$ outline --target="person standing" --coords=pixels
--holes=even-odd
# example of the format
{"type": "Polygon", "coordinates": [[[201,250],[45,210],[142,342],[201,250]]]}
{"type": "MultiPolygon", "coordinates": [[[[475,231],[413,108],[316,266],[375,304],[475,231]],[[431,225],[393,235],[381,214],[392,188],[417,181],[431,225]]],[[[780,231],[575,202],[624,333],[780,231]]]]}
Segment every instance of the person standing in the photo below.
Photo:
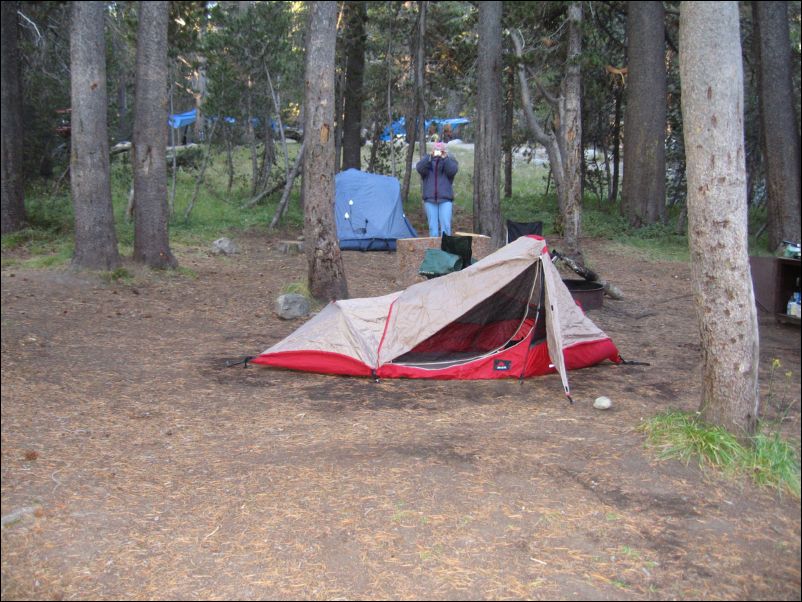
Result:
{"type": "Polygon", "coordinates": [[[426,212],[430,237],[438,237],[443,233],[451,235],[451,221],[454,195],[453,188],[453,181],[458,169],[458,162],[447,153],[445,144],[441,142],[436,142],[432,152],[417,163],[416,168],[422,179],[422,195],[426,212]]]}

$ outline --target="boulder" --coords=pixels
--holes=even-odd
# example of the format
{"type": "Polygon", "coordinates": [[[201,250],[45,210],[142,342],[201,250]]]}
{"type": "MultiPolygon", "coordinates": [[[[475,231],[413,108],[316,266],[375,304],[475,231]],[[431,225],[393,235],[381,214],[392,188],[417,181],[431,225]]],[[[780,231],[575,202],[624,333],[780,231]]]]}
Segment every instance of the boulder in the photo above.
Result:
{"type": "Polygon", "coordinates": [[[213,253],[217,254],[228,255],[232,255],[238,253],[238,249],[234,242],[227,238],[223,237],[214,241],[212,245],[212,249],[213,253]]]}
{"type": "Polygon", "coordinates": [[[311,310],[311,305],[309,299],[300,294],[294,293],[280,295],[276,301],[276,312],[279,317],[286,320],[308,316],[311,310]]]}

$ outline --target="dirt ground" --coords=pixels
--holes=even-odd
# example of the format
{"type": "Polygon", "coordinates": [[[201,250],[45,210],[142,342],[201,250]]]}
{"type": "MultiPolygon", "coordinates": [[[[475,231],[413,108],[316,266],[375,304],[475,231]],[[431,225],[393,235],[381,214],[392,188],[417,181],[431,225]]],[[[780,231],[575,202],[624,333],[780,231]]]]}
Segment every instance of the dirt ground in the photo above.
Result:
{"type": "MultiPolygon", "coordinates": [[[[225,360],[257,354],[301,325],[276,318],[272,304],[284,285],[305,280],[305,258],[279,254],[274,239],[252,234],[239,236],[240,255],[219,258],[202,249],[179,249],[180,264],[189,270],[176,275],[137,274],[133,282],[107,282],[96,276],[63,270],[2,269],[2,599],[608,599],[800,599],[800,501],[677,461],[657,461],[637,429],[642,420],[666,408],[696,409],[700,393],[700,352],[686,264],[643,259],[603,241],[585,241],[589,263],[626,292],[625,301],[608,300],[589,316],[615,340],[623,356],[652,363],[651,367],[605,365],[569,373],[576,404],[567,404],[557,377],[490,382],[382,381],[225,366],[225,360]],[[592,401],[601,394],[614,400],[610,412],[593,410],[592,401]]],[[[782,429],[800,438],[800,331],[763,316],[760,321],[762,391],[768,396],[770,364],[775,357],[783,363],[772,384],[771,398],[796,401],[782,429]]],[[[395,291],[396,258],[393,254],[348,252],[345,258],[351,296],[373,296],[395,291]]]]}

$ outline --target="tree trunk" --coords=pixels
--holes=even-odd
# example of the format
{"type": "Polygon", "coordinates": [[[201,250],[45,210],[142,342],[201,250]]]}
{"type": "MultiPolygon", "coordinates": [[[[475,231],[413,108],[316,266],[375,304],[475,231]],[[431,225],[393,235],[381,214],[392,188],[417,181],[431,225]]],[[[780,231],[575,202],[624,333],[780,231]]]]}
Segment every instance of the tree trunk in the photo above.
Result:
{"type": "Polygon", "coordinates": [[[22,169],[23,135],[22,130],[22,107],[20,61],[18,42],[17,2],[2,2],[2,103],[0,107],[2,124],[0,134],[2,141],[2,207],[0,223],[3,235],[23,228],[27,219],[24,204],[24,191],[22,169]]]}
{"type": "Polygon", "coordinates": [[[664,10],[662,2],[648,2],[630,1],[628,5],[627,30],[629,44],[628,57],[627,102],[624,121],[624,161],[622,213],[633,227],[640,227],[665,220],[665,165],[666,87],[664,10]]]}
{"type": "Polygon", "coordinates": [[[766,171],[769,249],[773,251],[785,240],[800,241],[800,153],[799,128],[794,103],[794,92],[792,80],[792,52],[790,47],[787,2],[783,1],[752,2],[755,27],[757,31],[755,49],[759,64],[759,90],[763,156],[766,171]]]}
{"type": "Polygon", "coordinates": [[[406,139],[407,145],[405,161],[405,168],[404,177],[402,185],[402,203],[406,204],[408,201],[412,168],[416,139],[415,117],[418,113],[417,106],[417,97],[410,99],[410,109],[406,115],[405,120],[406,139]]]}
{"type": "Polygon", "coordinates": [[[274,230],[278,223],[285,213],[289,204],[290,196],[295,180],[303,165],[304,147],[304,143],[301,143],[296,162],[292,169],[288,174],[284,185],[284,189],[283,193],[269,227],[274,230]]]}
{"type": "Polygon", "coordinates": [[[346,88],[343,128],[342,170],[353,168],[361,170],[361,144],[363,89],[366,38],[365,31],[365,24],[367,17],[367,6],[365,1],[347,2],[348,17],[346,29],[348,38],[348,46],[346,52],[346,88]]]}
{"type": "MultiPolygon", "coordinates": [[[[387,84],[386,88],[387,116],[390,133],[389,140],[391,172],[392,177],[396,178],[396,165],[395,142],[394,136],[392,132],[393,115],[392,108],[392,96],[391,92],[393,79],[392,76],[392,36],[394,32],[391,29],[386,56],[387,84]]],[[[406,202],[407,198],[407,192],[405,188],[405,192],[402,198],[402,202],[406,202]]],[[[378,134],[374,143],[374,148],[378,138],[378,134]]],[[[376,151],[372,149],[372,156],[376,151]]]]}
{"type": "Polygon", "coordinates": [[[581,167],[583,160],[582,150],[581,85],[580,57],[582,49],[582,2],[570,2],[568,9],[568,49],[566,75],[563,80],[560,102],[561,106],[560,135],[559,141],[564,145],[563,157],[564,181],[561,208],[564,229],[563,242],[566,252],[570,256],[581,259],[580,239],[582,210],[581,167]]]}
{"type": "Polygon", "coordinates": [[[378,156],[377,154],[380,144],[382,143],[380,139],[382,131],[378,116],[372,120],[371,132],[373,132],[369,157],[366,171],[370,173],[375,173],[378,156]]]}
{"type": "Polygon", "coordinates": [[[536,141],[545,147],[549,160],[550,172],[553,177],[560,210],[555,227],[563,237],[564,253],[582,265],[583,261],[580,245],[581,223],[581,163],[583,159],[581,147],[581,73],[580,69],[582,9],[580,2],[571,2],[568,8],[568,45],[566,74],[562,79],[560,97],[554,97],[538,83],[538,87],[546,100],[556,110],[560,133],[556,134],[553,129],[544,127],[534,113],[525,65],[522,60],[523,54],[523,39],[517,31],[512,31],[511,36],[518,61],[518,73],[523,111],[530,131],[536,141]]]}
{"type": "MultiPolygon", "coordinates": [[[[279,93],[274,88],[268,67],[265,64],[265,71],[271,95],[272,100],[276,114],[276,120],[278,125],[283,155],[285,171],[285,180],[289,180],[289,171],[290,173],[288,151],[285,130],[281,115],[281,105],[279,93]]],[[[271,139],[272,145],[272,133],[268,124],[266,131],[266,136],[271,139]]]]}
{"type": "Polygon", "coordinates": [[[105,4],[98,2],[76,2],[71,5],[70,57],[71,77],[71,187],[75,218],[75,252],[72,264],[82,268],[110,270],[120,265],[111,198],[109,171],[109,150],[107,126],[107,103],[104,18],[105,4]]]}
{"type": "Polygon", "coordinates": [[[748,253],[743,121],[743,76],[737,2],[683,2],[680,11],[680,71],[684,144],[687,155],[688,207],[688,233],[691,253],[692,285],[701,334],[703,387],[700,413],[706,421],[725,427],[741,437],[754,432],[759,410],[758,381],[759,342],[757,321],[748,253]]]}
{"type": "Polygon", "coordinates": [[[335,97],[336,101],[335,108],[335,174],[341,170],[342,160],[342,142],[343,138],[345,91],[345,77],[344,68],[338,71],[335,66],[335,97]]]}
{"type": "Polygon", "coordinates": [[[176,267],[177,263],[169,247],[166,160],[167,130],[167,52],[168,1],[148,1],[139,3],[139,20],[137,38],[136,73],[136,85],[134,107],[134,134],[132,160],[134,175],[135,204],[134,211],[135,228],[133,259],[154,268],[176,267]]]}
{"type": "Polygon", "coordinates": [[[510,66],[507,71],[507,87],[505,91],[505,101],[504,118],[503,141],[505,162],[504,165],[504,198],[512,197],[513,136],[514,98],[515,74],[514,69],[510,66]]]}
{"type": "MultiPolygon", "coordinates": [[[[535,141],[545,147],[549,161],[549,178],[547,182],[546,195],[548,195],[549,183],[553,176],[558,201],[562,210],[564,191],[564,180],[563,151],[552,129],[546,130],[535,115],[525,66],[522,60],[523,54],[523,41],[519,33],[513,29],[511,35],[518,64],[517,68],[520,85],[521,103],[527,125],[535,141]]],[[[560,105],[555,100],[552,105],[560,105]]]]}
{"type": "Polygon", "coordinates": [[[614,203],[617,201],[619,184],[620,150],[621,108],[623,91],[623,85],[616,84],[615,93],[615,107],[612,142],[612,158],[613,162],[612,171],[612,179],[608,203],[614,203]]]}
{"type": "Polygon", "coordinates": [[[425,83],[424,79],[425,67],[425,47],[426,19],[428,4],[428,0],[419,0],[419,13],[416,58],[415,92],[417,97],[417,109],[418,128],[417,133],[419,141],[419,158],[422,159],[427,155],[426,142],[426,136],[425,117],[426,113],[425,94],[425,83]]]}
{"type": "Polygon", "coordinates": [[[344,299],[348,297],[347,283],[337,236],[333,205],[335,165],[334,132],[334,99],[336,20],[337,3],[318,1],[310,3],[306,49],[304,142],[303,193],[305,206],[304,233],[309,275],[309,288],[313,297],[320,300],[344,299]]]}
{"type": "Polygon", "coordinates": [[[272,129],[269,116],[262,116],[263,130],[263,134],[264,140],[260,162],[258,182],[258,189],[263,190],[268,186],[269,180],[273,165],[276,163],[276,151],[274,142],[272,129]]]}
{"type": "MultiPolygon", "coordinates": [[[[176,143],[175,139],[176,135],[175,128],[169,126],[170,142],[172,157],[171,184],[168,206],[168,215],[171,216],[174,214],[174,208],[177,180],[177,158],[176,143]]],[[[171,116],[174,112],[173,102],[175,86],[174,77],[171,77],[170,91],[169,96],[169,113],[171,116]]]]}
{"type": "Polygon", "coordinates": [[[477,79],[477,133],[474,164],[473,223],[474,232],[490,236],[496,248],[503,246],[504,231],[501,220],[500,199],[500,164],[501,152],[500,119],[502,112],[501,96],[502,92],[501,77],[502,62],[501,33],[502,3],[498,1],[486,1],[479,4],[479,29],[477,79]]]}
{"type": "Polygon", "coordinates": [[[247,83],[245,94],[246,102],[246,119],[245,128],[251,159],[251,196],[255,196],[258,190],[258,181],[259,175],[257,146],[255,128],[253,123],[252,100],[252,91],[253,81],[249,76],[247,83]]]}
{"type": "Polygon", "coordinates": [[[127,88],[129,81],[129,73],[126,44],[121,35],[116,34],[112,36],[112,46],[120,64],[120,69],[119,78],[117,84],[117,111],[118,115],[117,126],[117,142],[131,141],[131,133],[128,97],[127,88]]]}

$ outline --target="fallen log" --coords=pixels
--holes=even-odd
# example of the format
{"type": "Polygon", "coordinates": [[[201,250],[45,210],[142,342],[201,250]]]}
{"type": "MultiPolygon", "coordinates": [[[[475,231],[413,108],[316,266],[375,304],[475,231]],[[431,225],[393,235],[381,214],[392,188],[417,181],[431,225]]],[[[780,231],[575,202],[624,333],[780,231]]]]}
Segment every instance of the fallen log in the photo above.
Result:
{"type": "Polygon", "coordinates": [[[588,281],[592,282],[596,282],[602,285],[605,294],[614,299],[619,300],[624,298],[623,292],[615,285],[603,279],[594,271],[578,263],[572,259],[556,251],[552,251],[552,256],[557,260],[561,261],[573,271],[588,281]]]}

